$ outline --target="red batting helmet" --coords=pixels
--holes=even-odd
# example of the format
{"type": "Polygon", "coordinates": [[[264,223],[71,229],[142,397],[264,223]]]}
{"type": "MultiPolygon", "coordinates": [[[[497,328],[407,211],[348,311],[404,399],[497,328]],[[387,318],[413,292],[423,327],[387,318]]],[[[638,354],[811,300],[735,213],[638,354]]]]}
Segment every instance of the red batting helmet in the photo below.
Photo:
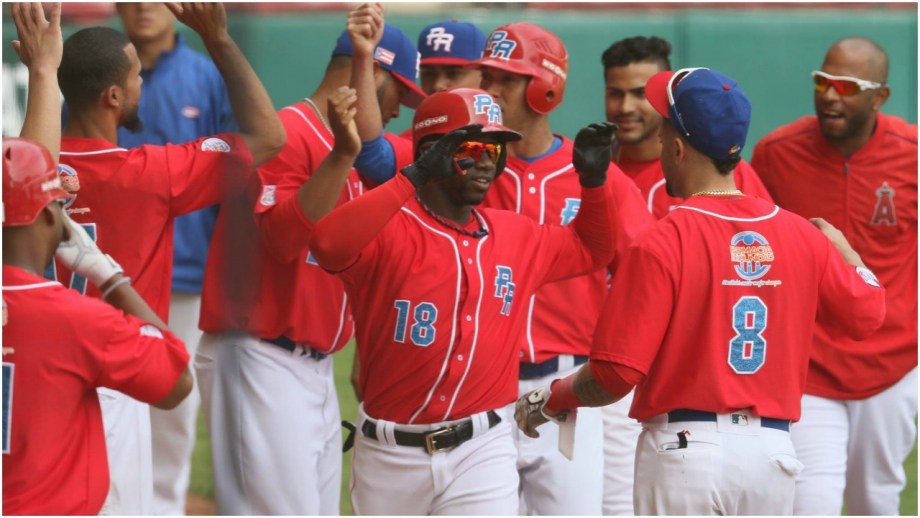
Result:
{"type": "MultiPolygon", "coordinates": [[[[417,154],[420,142],[427,137],[444,135],[456,129],[472,124],[482,124],[482,133],[502,142],[522,140],[521,134],[502,125],[502,116],[500,107],[488,93],[480,89],[460,87],[441,91],[427,97],[416,110],[413,120],[413,146],[417,154]]],[[[501,157],[496,165],[496,170],[499,174],[504,168],[507,151],[503,151],[501,157]]]]}
{"type": "Polygon", "coordinates": [[[22,138],[7,138],[2,141],[3,169],[2,199],[3,203],[3,227],[31,225],[44,207],[54,200],[67,198],[68,194],[62,188],[56,166],[49,151],[43,146],[33,141],[22,138]]]}
{"type": "Polygon", "coordinates": [[[526,100],[529,107],[534,111],[541,114],[549,113],[562,102],[566,81],[568,66],[568,54],[564,44],[557,36],[542,27],[526,22],[516,22],[499,27],[493,31],[487,39],[483,58],[475,63],[475,67],[490,67],[521,75],[531,76],[526,92],[526,100]]]}

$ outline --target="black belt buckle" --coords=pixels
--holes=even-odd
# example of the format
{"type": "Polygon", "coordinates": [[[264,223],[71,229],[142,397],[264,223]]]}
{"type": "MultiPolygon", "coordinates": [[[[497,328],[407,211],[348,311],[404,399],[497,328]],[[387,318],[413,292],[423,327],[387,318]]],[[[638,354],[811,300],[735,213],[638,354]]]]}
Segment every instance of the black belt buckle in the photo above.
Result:
{"type": "Polygon", "coordinates": [[[454,426],[447,427],[424,434],[425,442],[425,446],[428,453],[431,454],[451,449],[457,446],[456,441],[447,441],[452,444],[446,444],[443,446],[437,446],[438,437],[451,437],[456,431],[454,426]]]}

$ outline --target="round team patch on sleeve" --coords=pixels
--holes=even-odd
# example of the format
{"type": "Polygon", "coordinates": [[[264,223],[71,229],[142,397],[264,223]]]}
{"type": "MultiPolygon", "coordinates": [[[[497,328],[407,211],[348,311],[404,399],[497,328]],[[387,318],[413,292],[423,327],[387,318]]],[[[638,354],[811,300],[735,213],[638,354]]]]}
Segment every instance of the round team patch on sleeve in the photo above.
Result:
{"type": "Polygon", "coordinates": [[[226,141],[220,138],[216,137],[211,137],[202,141],[200,147],[202,151],[225,152],[230,152],[231,148],[230,144],[226,141]]]}
{"type": "Polygon", "coordinates": [[[145,324],[140,327],[140,335],[143,336],[152,337],[156,338],[163,339],[164,337],[160,329],[153,325],[149,324],[145,324]]]}
{"type": "Polygon", "coordinates": [[[272,206],[276,204],[276,185],[264,185],[262,193],[260,200],[260,204],[264,206],[272,206]]]}
{"type": "Polygon", "coordinates": [[[866,268],[861,267],[857,267],[856,270],[857,272],[868,285],[879,288],[880,284],[877,278],[873,272],[866,268]]]}

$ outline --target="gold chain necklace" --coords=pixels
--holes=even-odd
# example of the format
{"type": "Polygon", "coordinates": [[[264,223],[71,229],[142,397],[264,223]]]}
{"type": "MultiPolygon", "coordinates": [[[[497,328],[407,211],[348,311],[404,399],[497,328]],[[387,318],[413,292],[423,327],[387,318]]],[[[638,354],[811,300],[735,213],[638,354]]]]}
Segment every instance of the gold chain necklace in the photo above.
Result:
{"type": "Polygon", "coordinates": [[[323,125],[331,134],[332,132],[331,128],[322,113],[317,106],[309,97],[305,97],[304,101],[309,104],[312,109],[323,125]]]}
{"type": "Polygon", "coordinates": [[[743,195],[743,192],[737,189],[730,190],[706,190],[697,192],[691,195],[691,197],[696,196],[728,196],[743,195]]]}

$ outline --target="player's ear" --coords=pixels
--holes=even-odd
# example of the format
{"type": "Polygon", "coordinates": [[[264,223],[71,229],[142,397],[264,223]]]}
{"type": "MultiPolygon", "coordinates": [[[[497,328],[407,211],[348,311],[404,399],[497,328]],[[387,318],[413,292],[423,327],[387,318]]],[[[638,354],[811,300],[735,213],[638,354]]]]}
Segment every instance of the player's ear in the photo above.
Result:
{"type": "Polygon", "coordinates": [[[890,96],[890,87],[886,85],[875,91],[875,95],[872,103],[872,107],[873,111],[878,111],[881,107],[887,100],[890,96]]]}
{"type": "Polygon", "coordinates": [[[116,84],[112,84],[103,89],[99,100],[102,106],[108,108],[116,108],[122,105],[124,98],[124,92],[122,88],[116,84]]]}

